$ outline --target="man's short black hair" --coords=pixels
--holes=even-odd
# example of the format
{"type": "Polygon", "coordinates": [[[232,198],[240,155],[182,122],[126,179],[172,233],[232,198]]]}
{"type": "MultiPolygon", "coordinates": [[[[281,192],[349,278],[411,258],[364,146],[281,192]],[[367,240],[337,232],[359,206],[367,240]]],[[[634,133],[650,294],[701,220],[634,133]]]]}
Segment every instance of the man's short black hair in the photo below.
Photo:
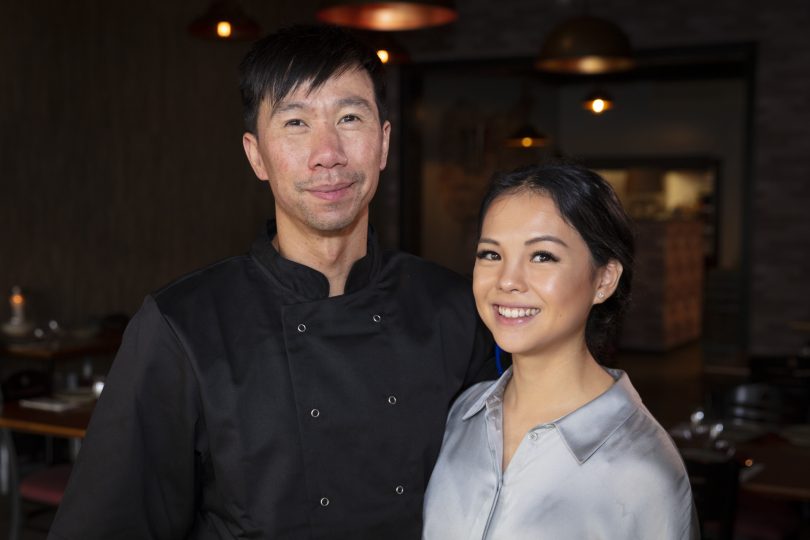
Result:
{"type": "Polygon", "coordinates": [[[262,100],[268,99],[271,104],[277,103],[303,84],[308,84],[310,90],[317,89],[331,78],[353,69],[365,70],[372,80],[377,108],[381,124],[386,120],[385,101],[385,86],[383,66],[375,51],[346,29],[327,25],[295,25],[280,30],[263,38],[255,43],[240,64],[240,88],[242,99],[244,120],[247,131],[256,134],[258,110],[262,100]]]}

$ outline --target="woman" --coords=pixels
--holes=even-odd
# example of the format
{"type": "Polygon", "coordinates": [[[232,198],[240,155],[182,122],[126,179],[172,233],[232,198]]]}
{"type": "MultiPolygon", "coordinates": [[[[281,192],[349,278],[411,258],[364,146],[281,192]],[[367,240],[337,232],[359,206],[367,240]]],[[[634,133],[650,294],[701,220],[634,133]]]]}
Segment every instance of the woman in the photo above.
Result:
{"type": "Polygon", "coordinates": [[[512,365],[498,381],[481,383],[464,392],[451,408],[441,453],[426,493],[424,539],[690,539],[698,536],[688,476],[672,440],[644,406],[625,372],[601,367],[597,361],[603,354],[618,318],[629,298],[632,269],[633,239],[628,219],[611,187],[594,172],[572,165],[529,166],[495,178],[482,204],[477,258],[472,283],[478,312],[501,348],[512,354],[512,365]]]}

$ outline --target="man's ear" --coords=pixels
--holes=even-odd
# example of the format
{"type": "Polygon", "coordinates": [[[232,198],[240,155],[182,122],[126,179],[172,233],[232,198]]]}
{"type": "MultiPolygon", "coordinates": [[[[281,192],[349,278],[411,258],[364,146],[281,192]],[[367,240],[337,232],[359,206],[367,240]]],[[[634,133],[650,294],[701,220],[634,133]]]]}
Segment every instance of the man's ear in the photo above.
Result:
{"type": "Polygon", "coordinates": [[[623,269],[622,263],[615,259],[611,259],[603,266],[597,270],[598,280],[593,302],[595,304],[605,302],[614,292],[618,285],[623,269]]]}
{"type": "Polygon", "coordinates": [[[258,141],[257,137],[253,133],[245,132],[242,139],[244,151],[245,151],[247,158],[254,172],[259,179],[265,181],[269,180],[269,176],[263,162],[261,154],[259,150],[258,141]]]}

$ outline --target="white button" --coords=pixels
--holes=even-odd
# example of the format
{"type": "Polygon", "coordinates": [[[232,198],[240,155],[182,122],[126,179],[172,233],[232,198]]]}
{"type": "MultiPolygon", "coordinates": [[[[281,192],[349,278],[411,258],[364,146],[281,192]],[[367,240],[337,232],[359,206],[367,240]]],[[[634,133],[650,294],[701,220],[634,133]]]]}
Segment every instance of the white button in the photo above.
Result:
{"type": "Polygon", "coordinates": [[[319,417],[320,413],[320,412],[317,408],[313,408],[310,413],[313,418],[315,418],[319,417]]]}
{"type": "Polygon", "coordinates": [[[306,325],[302,323],[297,326],[297,330],[301,333],[305,332],[306,330],[306,325]]]}
{"type": "Polygon", "coordinates": [[[395,487],[395,492],[399,495],[403,494],[404,492],[404,487],[400,485],[399,485],[395,487]]]}
{"type": "Polygon", "coordinates": [[[372,319],[375,323],[379,323],[381,320],[381,316],[377,314],[373,315],[372,319]]]}
{"type": "Polygon", "coordinates": [[[320,505],[323,507],[327,507],[330,503],[329,499],[325,497],[324,497],[320,499],[320,505]]]}
{"type": "Polygon", "coordinates": [[[392,395],[391,394],[388,398],[388,402],[390,405],[394,405],[397,403],[397,399],[396,396],[392,395]]]}
{"type": "Polygon", "coordinates": [[[529,436],[530,440],[535,441],[537,440],[538,436],[536,432],[533,432],[529,434],[529,436]]]}

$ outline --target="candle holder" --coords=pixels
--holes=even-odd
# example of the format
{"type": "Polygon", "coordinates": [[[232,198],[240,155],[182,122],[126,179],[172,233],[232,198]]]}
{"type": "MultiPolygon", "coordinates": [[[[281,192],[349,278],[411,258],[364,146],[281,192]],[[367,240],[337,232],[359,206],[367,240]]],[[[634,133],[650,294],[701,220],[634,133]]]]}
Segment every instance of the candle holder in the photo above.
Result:
{"type": "Polygon", "coordinates": [[[22,292],[22,289],[18,286],[12,286],[9,301],[11,309],[11,317],[9,321],[2,324],[2,331],[7,335],[15,337],[20,337],[28,335],[33,329],[33,323],[26,319],[25,311],[26,307],[26,299],[22,292]]]}

